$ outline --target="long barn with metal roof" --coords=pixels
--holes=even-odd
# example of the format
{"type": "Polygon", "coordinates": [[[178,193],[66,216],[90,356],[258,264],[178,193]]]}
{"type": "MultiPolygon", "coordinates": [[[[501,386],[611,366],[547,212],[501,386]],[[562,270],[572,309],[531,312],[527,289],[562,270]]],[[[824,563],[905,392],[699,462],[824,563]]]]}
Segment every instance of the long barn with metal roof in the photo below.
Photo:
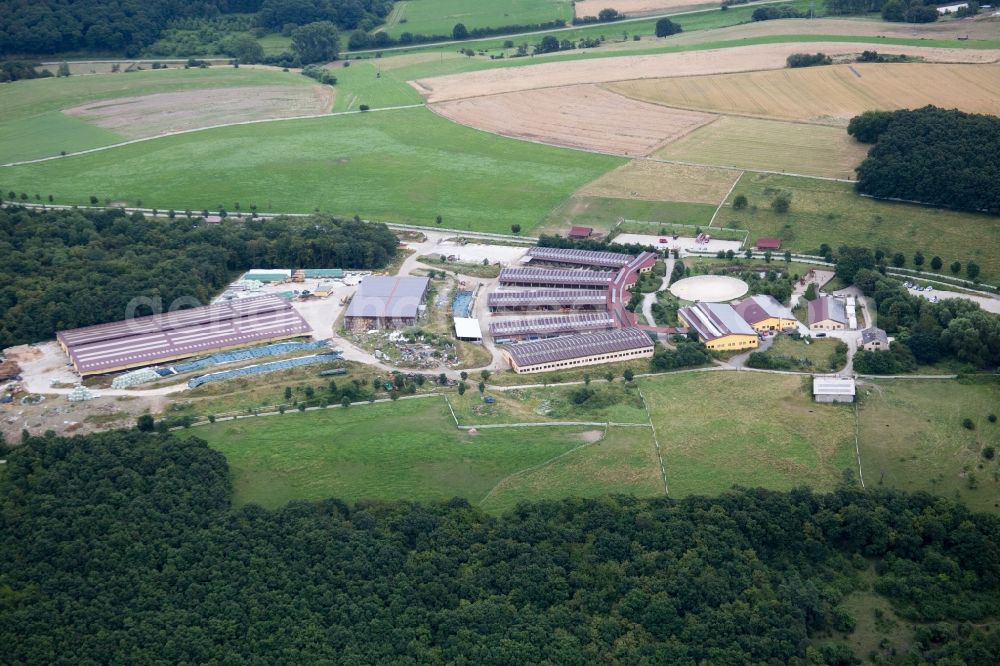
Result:
{"type": "Polygon", "coordinates": [[[303,336],[311,333],[311,327],[287,302],[277,296],[267,295],[88,327],[59,332],[56,337],[81,376],[116,372],[249,345],[303,336]]]}
{"type": "Polygon", "coordinates": [[[598,267],[610,269],[619,269],[625,266],[633,259],[632,255],[614,252],[542,247],[533,247],[526,253],[532,262],[540,262],[565,265],[572,265],[598,267]]]}
{"type": "Polygon", "coordinates": [[[491,312],[538,311],[543,310],[550,311],[562,309],[587,310],[604,309],[607,301],[606,292],[595,290],[559,290],[544,289],[527,291],[495,291],[490,293],[486,302],[491,312]]]}
{"type": "Polygon", "coordinates": [[[739,314],[733,306],[727,304],[702,302],[678,309],[678,318],[684,325],[694,329],[702,343],[711,350],[728,351],[758,347],[758,333],[739,314]]]}
{"type": "Polygon", "coordinates": [[[563,289],[607,289],[614,279],[615,273],[608,271],[599,271],[571,269],[503,268],[500,273],[499,282],[501,286],[524,287],[537,287],[563,289]]]}
{"type": "Polygon", "coordinates": [[[515,372],[523,374],[559,370],[567,368],[652,357],[655,345],[647,334],[636,328],[623,328],[613,330],[559,337],[543,340],[519,343],[502,349],[503,354],[515,372]]]}
{"type": "Polygon", "coordinates": [[[490,326],[490,331],[495,339],[508,339],[532,337],[542,338],[561,335],[612,329],[616,327],[615,319],[608,313],[582,314],[539,317],[499,321],[494,321],[490,326]]]}

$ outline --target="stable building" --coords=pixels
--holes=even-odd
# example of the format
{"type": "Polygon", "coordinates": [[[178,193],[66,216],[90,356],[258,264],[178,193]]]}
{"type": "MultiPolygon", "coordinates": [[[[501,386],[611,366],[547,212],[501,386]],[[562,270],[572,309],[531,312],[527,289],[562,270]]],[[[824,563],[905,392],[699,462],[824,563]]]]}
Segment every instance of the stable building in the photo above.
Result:
{"type": "Polygon", "coordinates": [[[429,286],[429,279],[425,277],[404,277],[368,276],[363,279],[345,314],[345,327],[354,330],[401,328],[415,325],[424,308],[423,302],[429,286]]]}
{"type": "Polygon", "coordinates": [[[679,309],[678,317],[682,324],[696,332],[700,341],[708,348],[714,351],[733,351],[756,348],[759,342],[757,332],[739,314],[732,305],[718,303],[699,303],[679,309]]]}
{"type": "Polygon", "coordinates": [[[615,276],[614,272],[574,269],[508,268],[502,268],[499,278],[499,285],[506,287],[518,287],[568,289],[608,289],[615,276]]]}
{"type": "Polygon", "coordinates": [[[560,337],[550,339],[519,343],[503,348],[501,352],[514,371],[520,374],[544,372],[598,364],[653,357],[654,343],[646,333],[636,328],[623,328],[614,330],[560,337]]]}
{"type": "Polygon", "coordinates": [[[816,402],[827,403],[849,403],[854,402],[856,394],[856,384],[854,379],[850,378],[832,377],[813,377],[813,395],[816,402]]]}
{"type": "Polygon", "coordinates": [[[617,321],[608,313],[586,313],[588,314],[560,315],[495,321],[490,324],[490,332],[496,341],[507,340],[540,339],[564,335],[614,329],[617,321]]]}
{"type": "Polygon", "coordinates": [[[871,327],[861,331],[861,335],[859,339],[859,346],[866,351],[885,351],[889,349],[890,340],[884,330],[876,327],[871,327]]]}
{"type": "Polygon", "coordinates": [[[797,328],[798,322],[791,310],[782,304],[771,295],[754,295],[742,301],[734,306],[737,313],[757,332],[782,331],[791,330],[797,328]]]}
{"type": "Polygon", "coordinates": [[[488,295],[487,304],[491,313],[544,311],[595,310],[605,310],[607,302],[606,291],[594,290],[563,290],[542,289],[527,291],[494,291],[488,295]]]}
{"type": "Polygon", "coordinates": [[[272,294],[223,302],[216,304],[57,332],[57,340],[81,376],[110,373],[170,362],[195,356],[309,335],[312,331],[310,325],[284,300],[272,294]]]}
{"type": "Polygon", "coordinates": [[[809,328],[814,331],[843,330],[847,329],[849,322],[844,301],[838,298],[827,296],[823,296],[808,302],[808,320],[809,328]]]}

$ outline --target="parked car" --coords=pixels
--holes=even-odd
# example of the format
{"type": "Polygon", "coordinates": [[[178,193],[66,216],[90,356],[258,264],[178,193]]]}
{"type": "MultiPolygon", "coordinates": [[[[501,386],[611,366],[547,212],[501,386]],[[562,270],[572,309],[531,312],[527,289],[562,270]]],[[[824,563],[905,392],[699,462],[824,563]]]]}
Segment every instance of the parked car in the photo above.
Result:
{"type": "Polygon", "coordinates": [[[823,332],[817,332],[819,333],[815,333],[814,337],[819,338],[827,337],[827,333],[823,332]]]}

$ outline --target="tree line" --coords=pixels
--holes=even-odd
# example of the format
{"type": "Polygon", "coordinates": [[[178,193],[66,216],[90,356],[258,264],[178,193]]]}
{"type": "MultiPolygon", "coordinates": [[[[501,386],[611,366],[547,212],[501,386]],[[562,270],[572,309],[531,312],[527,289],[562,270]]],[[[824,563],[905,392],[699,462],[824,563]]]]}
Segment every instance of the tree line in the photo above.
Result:
{"type": "Polygon", "coordinates": [[[251,268],[317,268],[374,269],[386,266],[395,256],[398,240],[384,225],[317,215],[309,218],[229,219],[217,225],[206,225],[201,218],[177,217],[170,222],[112,209],[101,211],[35,211],[10,206],[0,211],[0,319],[0,347],[49,339],[59,330],[119,320],[125,315],[128,303],[135,297],[160,298],[165,309],[177,299],[190,298],[206,304],[240,273],[251,268]]]}
{"type": "Polygon", "coordinates": [[[880,352],[857,352],[854,361],[856,370],[868,374],[893,374],[913,370],[918,363],[931,364],[943,359],[951,358],[976,369],[996,368],[1000,363],[1000,316],[984,311],[978,303],[964,298],[950,298],[934,303],[924,298],[909,293],[899,280],[885,276],[885,252],[874,253],[867,248],[844,246],[838,249],[835,272],[844,283],[856,285],[875,302],[878,326],[897,339],[890,346],[891,355],[884,355],[880,352]]]}
{"type": "Polygon", "coordinates": [[[253,14],[253,24],[265,31],[286,31],[315,22],[330,22],[341,30],[370,30],[381,24],[391,10],[393,0],[201,0],[197,2],[173,0],[0,0],[0,55],[21,54],[47,54],[77,51],[86,51],[135,57],[159,39],[165,30],[187,26],[200,19],[216,19],[234,14],[253,14]]]}
{"type": "Polygon", "coordinates": [[[723,664],[860,664],[844,639],[860,624],[872,625],[870,610],[860,614],[845,603],[853,592],[874,593],[915,629],[912,642],[896,655],[890,638],[865,657],[880,663],[989,663],[1000,647],[999,632],[986,621],[1000,613],[1000,520],[944,498],[885,490],[863,492],[847,481],[831,494],[736,489],[717,498],[639,499],[625,496],[522,503],[502,517],[489,517],[460,497],[446,503],[297,501],[270,512],[252,504],[233,511],[225,457],[198,440],[132,430],[77,437],[28,437],[7,456],[0,500],[0,635],[10,662],[60,664],[131,662],[213,663],[468,664],[714,663],[723,664]]]}
{"type": "Polygon", "coordinates": [[[959,210],[985,212],[1000,216],[1000,154],[1000,117],[927,106],[916,110],[870,111],[852,118],[848,126],[848,133],[860,142],[873,144],[866,158],[857,169],[856,191],[875,197],[915,201],[959,210]]]}

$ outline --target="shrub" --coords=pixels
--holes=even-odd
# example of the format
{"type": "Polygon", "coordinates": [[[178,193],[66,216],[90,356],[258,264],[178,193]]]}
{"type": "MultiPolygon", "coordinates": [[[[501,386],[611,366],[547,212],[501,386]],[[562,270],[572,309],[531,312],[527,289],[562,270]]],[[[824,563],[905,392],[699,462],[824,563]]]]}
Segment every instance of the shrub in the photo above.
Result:
{"type": "Polygon", "coordinates": [[[788,56],[786,63],[788,68],[796,68],[827,65],[832,64],[832,59],[821,51],[814,54],[805,54],[799,53],[788,56]]]}
{"type": "Polygon", "coordinates": [[[680,33],[683,31],[681,26],[667,18],[660,18],[655,25],[655,33],[657,37],[665,37],[680,33]]]}
{"type": "Polygon", "coordinates": [[[968,430],[975,430],[975,424],[971,418],[965,418],[962,422],[962,427],[968,430]]]}

